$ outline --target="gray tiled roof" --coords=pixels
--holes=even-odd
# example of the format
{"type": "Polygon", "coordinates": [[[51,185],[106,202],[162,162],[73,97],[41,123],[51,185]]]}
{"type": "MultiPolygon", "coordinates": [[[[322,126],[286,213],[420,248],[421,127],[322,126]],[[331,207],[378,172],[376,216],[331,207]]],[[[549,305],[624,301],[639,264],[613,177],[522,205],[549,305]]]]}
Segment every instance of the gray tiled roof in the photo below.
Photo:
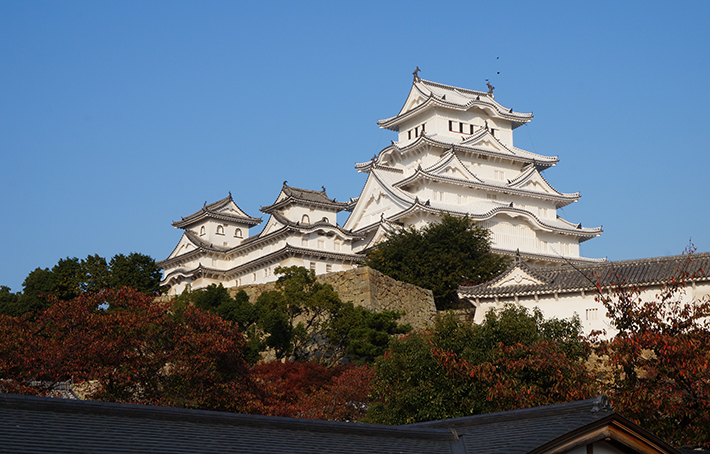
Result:
{"type": "Polygon", "coordinates": [[[186,228],[204,219],[208,218],[245,224],[251,226],[257,225],[262,222],[261,218],[257,218],[249,216],[234,203],[231,193],[225,198],[210,204],[205,203],[202,209],[188,216],[184,217],[179,221],[172,222],[172,225],[177,228],[186,228]],[[237,215],[218,211],[218,210],[233,202],[238,211],[244,215],[237,215]]]}
{"type": "Polygon", "coordinates": [[[493,453],[520,454],[526,453],[565,434],[613,414],[609,400],[602,395],[592,399],[562,404],[511,411],[414,424],[405,427],[447,428],[456,430],[460,438],[464,440],[467,454],[489,454],[493,453]]]}
{"type": "Polygon", "coordinates": [[[619,285],[633,285],[642,287],[663,284],[682,273],[687,273],[687,277],[696,281],[710,281],[710,253],[691,254],[580,265],[567,265],[556,268],[538,268],[529,266],[524,263],[515,264],[497,278],[485,284],[459,287],[459,294],[465,297],[521,296],[526,295],[571,292],[583,290],[594,291],[597,283],[603,287],[619,285]],[[544,283],[535,285],[515,285],[500,287],[493,287],[512,271],[516,266],[544,283]]]}
{"type": "Polygon", "coordinates": [[[448,429],[405,429],[383,426],[249,415],[159,407],[80,401],[0,394],[0,452],[34,452],[70,453],[85,452],[119,453],[131,452],[170,453],[321,453],[329,452],[352,453],[416,453],[451,454],[450,444],[457,441],[448,429]]]}
{"type": "Polygon", "coordinates": [[[271,213],[275,210],[288,206],[290,204],[302,204],[337,210],[341,211],[347,208],[348,202],[338,202],[334,199],[328,198],[325,188],[320,191],[297,188],[289,186],[284,181],[282,192],[286,197],[279,201],[267,206],[261,207],[260,210],[265,213],[271,213]]]}
{"type": "Polygon", "coordinates": [[[207,411],[22,396],[0,393],[0,452],[66,453],[87,452],[118,453],[132,452],[171,453],[290,453],[294,454],[333,453],[372,454],[376,453],[459,454],[522,454],[544,449],[569,438],[587,443],[580,435],[608,422],[620,423],[627,432],[634,432],[652,443],[655,453],[678,454],[672,447],[610,410],[607,398],[603,397],[565,404],[400,426],[389,426],[249,415],[207,411]]]}

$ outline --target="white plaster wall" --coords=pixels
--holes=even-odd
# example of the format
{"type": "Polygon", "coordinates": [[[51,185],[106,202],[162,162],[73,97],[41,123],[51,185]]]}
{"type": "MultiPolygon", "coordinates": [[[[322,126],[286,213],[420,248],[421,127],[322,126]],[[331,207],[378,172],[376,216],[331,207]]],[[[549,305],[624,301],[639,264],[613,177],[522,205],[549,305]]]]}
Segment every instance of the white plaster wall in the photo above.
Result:
{"type": "MultiPolygon", "coordinates": [[[[533,296],[522,296],[517,299],[513,298],[502,299],[497,302],[493,301],[482,301],[477,308],[474,319],[475,323],[481,323],[487,311],[496,308],[501,308],[506,303],[517,303],[531,310],[536,307],[540,308],[546,318],[569,319],[576,315],[580,318],[584,334],[588,335],[591,331],[605,331],[606,335],[601,337],[606,338],[612,337],[618,332],[612,326],[606,314],[606,310],[601,302],[596,301],[596,294],[592,292],[567,293],[540,295],[537,299],[533,296]]],[[[686,287],[681,302],[688,303],[710,297],[710,284],[703,283],[695,286],[691,284],[686,287]]],[[[660,287],[649,287],[641,295],[642,301],[650,301],[655,299],[660,287]]]]}
{"type": "Polygon", "coordinates": [[[436,131],[438,127],[438,121],[437,121],[433,110],[429,110],[429,111],[411,118],[399,125],[398,141],[400,146],[403,146],[413,142],[417,139],[414,129],[418,127],[421,135],[421,125],[425,123],[425,133],[430,134],[436,131]],[[409,132],[411,129],[411,140],[409,137],[409,132]]]}
{"type": "MultiPolygon", "coordinates": [[[[604,441],[597,441],[593,443],[592,450],[593,454],[625,454],[625,452],[608,443],[604,441]]],[[[587,445],[581,445],[567,452],[567,454],[588,454],[587,445]]]]}
{"type": "Polygon", "coordinates": [[[513,180],[521,174],[521,167],[520,163],[505,159],[501,159],[489,157],[488,159],[478,158],[472,158],[462,161],[465,163],[471,163],[467,166],[471,172],[479,178],[487,182],[498,182],[501,184],[507,184],[507,180],[513,180]],[[496,173],[495,171],[502,172],[502,175],[496,173]]]}
{"type": "Polygon", "coordinates": [[[310,224],[313,224],[318,221],[322,220],[323,217],[327,217],[329,223],[336,225],[337,221],[336,218],[337,214],[335,210],[329,210],[292,205],[282,211],[283,215],[293,222],[301,222],[304,215],[308,215],[310,224]]]}

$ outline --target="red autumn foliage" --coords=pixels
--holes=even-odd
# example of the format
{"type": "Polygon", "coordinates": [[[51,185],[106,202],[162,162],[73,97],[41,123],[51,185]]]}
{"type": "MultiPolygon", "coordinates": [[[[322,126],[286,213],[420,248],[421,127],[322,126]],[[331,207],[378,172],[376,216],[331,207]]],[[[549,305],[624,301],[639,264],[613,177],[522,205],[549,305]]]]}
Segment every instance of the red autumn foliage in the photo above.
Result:
{"type": "Polygon", "coordinates": [[[362,418],[367,409],[368,395],[373,374],[369,366],[339,366],[328,368],[313,362],[274,362],[257,365],[251,371],[251,376],[260,390],[250,404],[248,409],[250,413],[278,416],[346,421],[355,421],[362,418]]]}
{"type": "Polygon", "coordinates": [[[54,383],[68,381],[82,385],[87,398],[109,401],[233,411],[240,411],[252,388],[242,353],[245,343],[243,335],[233,326],[219,317],[192,307],[176,310],[171,304],[156,302],[153,297],[128,288],[83,295],[68,301],[57,301],[34,318],[0,316],[0,387],[10,392],[46,395],[54,383]]]}
{"type": "Polygon", "coordinates": [[[710,299],[693,300],[686,295],[686,285],[706,271],[691,266],[693,259],[691,250],[684,265],[678,269],[675,277],[669,280],[652,302],[642,298],[642,289],[621,285],[599,295],[616,327],[620,332],[615,338],[601,344],[599,351],[606,361],[607,386],[616,410],[677,446],[710,448],[710,299]]]}

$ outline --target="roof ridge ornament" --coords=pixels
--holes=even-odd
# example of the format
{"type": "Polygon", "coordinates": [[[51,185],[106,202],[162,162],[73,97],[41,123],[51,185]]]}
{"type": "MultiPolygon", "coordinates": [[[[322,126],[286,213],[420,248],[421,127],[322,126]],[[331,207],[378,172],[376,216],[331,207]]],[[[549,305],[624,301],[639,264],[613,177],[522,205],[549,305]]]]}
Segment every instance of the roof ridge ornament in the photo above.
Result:
{"type": "Polygon", "coordinates": [[[489,96],[493,97],[493,92],[495,88],[490,82],[489,79],[486,79],[487,84],[486,84],[488,88],[488,93],[487,93],[489,96]]]}
{"type": "Polygon", "coordinates": [[[417,65],[416,68],[414,72],[412,73],[414,77],[413,78],[414,82],[420,81],[421,79],[418,74],[421,71],[419,67],[417,65]]]}

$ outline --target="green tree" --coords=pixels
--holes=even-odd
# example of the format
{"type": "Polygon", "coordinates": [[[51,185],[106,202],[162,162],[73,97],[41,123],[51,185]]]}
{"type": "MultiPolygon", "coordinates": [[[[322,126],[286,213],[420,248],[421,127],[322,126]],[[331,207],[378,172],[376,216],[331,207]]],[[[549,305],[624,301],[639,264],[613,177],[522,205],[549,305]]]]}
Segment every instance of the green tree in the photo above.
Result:
{"type": "Polygon", "coordinates": [[[84,272],[82,268],[82,264],[80,260],[76,258],[71,258],[67,257],[66,259],[60,259],[56,265],[51,270],[53,276],[51,294],[59,300],[66,301],[74,298],[81,293],[84,280],[84,272]]]}
{"type": "Polygon", "coordinates": [[[111,272],[105,258],[96,254],[87,256],[81,263],[82,280],[79,286],[82,292],[98,292],[104,289],[111,288],[111,272]]]}
{"type": "Polygon", "coordinates": [[[579,337],[581,327],[579,320],[545,320],[539,310],[531,312],[519,306],[508,305],[500,310],[489,312],[481,325],[473,325],[450,315],[438,319],[430,329],[412,334],[391,343],[390,350],[375,362],[375,378],[371,393],[372,401],[367,419],[370,423],[401,424],[456,417],[550,404],[586,398],[594,394],[592,377],[586,370],[585,363],[590,351],[588,343],[579,337]]]}
{"type": "Polygon", "coordinates": [[[367,253],[366,264],[395,279],[413,284],[433,291],[436,304],[439,309],[458,306],[457,288],[459,284],[477,284],[490,280],[504,270],[507,265],[507,258],[490,253],[490,235],[489,231],[476,225],[470,218],[445,215],[440,222],[430,224],[419,229],[413,227],[405,228],[389,233],[386,240],[367,253]]]}
{"type": "Polygon", "coordinates": [[[133,252],[128,255],[118,254],[113,257],[109,264],[111,277],[109,281],[111,288],[119,288],[123,286],[127,286],[145,293],[156,293],[160,291],[161,272],[154,260],[149,256],[135,252],[133,252]]]}
{"type": "Polygon", "coordinates": [[[16,304],[14,313],[2,312],[8,315],[17,316],[29,312],[37,312],[47,308],[50,304],[50,300],[49,295],[53,292],[55,279],[53,272],[48,269],[37,268],[29,273],[23,282],[23,291],[18,294],[17,304],[16,304]]]}
{"type": "Polygon", "coordinates": [[[51,270],[38,268],[30,272],[23,283],[23,291],[12,296],[8,293],[0,293],[0,314],[15,316],[30,312],[36,313],[49,307],[52,301],[68,301],[84,293],[94,293],[113,288],[130,287],[142,292],[152,294],[160,291],[161,272],[151,257],[138,253],[132,253],[127,256],[118,253],[108,264],[106,259],[97,255],[89,255],[83,260],[68,257],[60,260],[51,270]]]}
{"type": "Polygon", "coordinates": [[[261,358],[261,353],[265,347],[261,339],[261,334],[257,329],[258,314],[254,305],[250,303],[248,296],[244,290],[240,290],[234,297],[221,285],[212,284],[205,288],[194,291],[185,290],[181,295],[177,297],[175,303],[177,307],[184,307],[191,304],[201,309],[217,314],[225,320],[235,323],[241,332],[247,336],[248,340],[244,350],[244,358],[250,363],[257,363],[261,358]]]}
{"type": "Polygon", "coordinates": [[[310,360],[331,366],[348,356],[350,360],[358,362],[370,362],[386,350],[392,336],[410,331],[411,327],[397,322],[401,314],[391,311],[376,312],[342,301],[330,285],[318,282],[313,271],[300,267],[276,268],[276,273],[281,274],[273,291],[263,292],[252,305],[243,289],[233,297],[221,284],[194,291],[186,291],[177,298],[176,304],[181,308],[188,304],[219,314],[223,319],[236,323],[248,338],[244,357],[255,364],[266,350],[271,351],[277,359],[310,360]]]}
{"type": "Polygon", "coordinates": [[[10,288],[6,286],[0,286],[0,314],[4,314],[13,316],[17,315],[19,295],[16,293],[12,293],[10,288]]]}
{"type": "Polygon", "coordinates": [[[254,307],[259,317],[257,323],[265,335],[264,344],[275,351],[277,358],[290,357],[300,360],[308,359],[332,366],[349,355],[350,359],[361,362],[371,361],[387,348],[393,335],[408,332],[412,328],[408,325],[400,325],[396,322],[402,314],[391,311],[377,313],[342,301],[330,285],[317,282],[314,271],[300,267],[276,268],[280,276],[277,282],[275,291],[261,293],[254,307]]]}

